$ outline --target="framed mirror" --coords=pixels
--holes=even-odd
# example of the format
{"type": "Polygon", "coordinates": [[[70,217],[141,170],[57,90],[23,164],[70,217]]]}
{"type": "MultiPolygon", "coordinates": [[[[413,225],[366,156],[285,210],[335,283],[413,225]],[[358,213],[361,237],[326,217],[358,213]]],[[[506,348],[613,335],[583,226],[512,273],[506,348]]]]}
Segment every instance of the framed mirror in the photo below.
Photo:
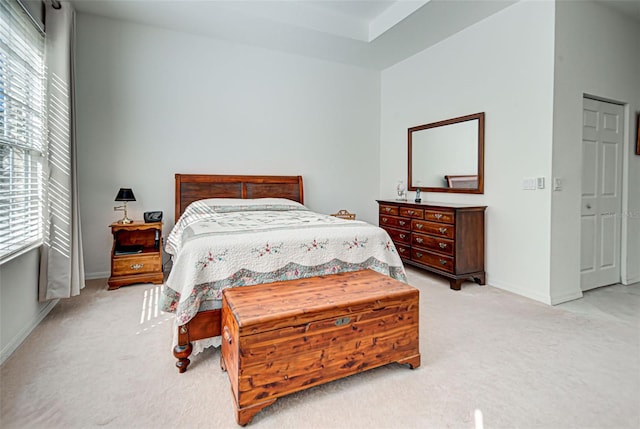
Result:
{"type": "Polygon", "coordinates": [[[408,129],[408,189],[414,191],[418,189],[425,192],[473,193],[481,194],[484,190],[484,122],[485,114],[483,112],[413,127],[408,129]]]}

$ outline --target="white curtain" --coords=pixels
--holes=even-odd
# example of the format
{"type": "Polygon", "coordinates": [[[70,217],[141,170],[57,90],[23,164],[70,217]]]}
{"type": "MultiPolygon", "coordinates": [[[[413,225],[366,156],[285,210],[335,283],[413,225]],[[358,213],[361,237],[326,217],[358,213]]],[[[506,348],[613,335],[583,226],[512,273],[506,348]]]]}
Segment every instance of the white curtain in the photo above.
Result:
{"type": "Polygon", "coordinates": [[[75,108],[73,88],[74,76],[74,65],[75,13],[71,4],[67,2],[60,2],[60,9],[53,8],[50,2],[46,2],[46,18],[45,56],[47,83],[47,117],[49,133],[47,163],[45,171],[44,243],[41,250],[39,299],[42,301],[78,295],[85,284],[78,197],[77,174],[76,162],[77,158],[75,131],[75,108]]]}

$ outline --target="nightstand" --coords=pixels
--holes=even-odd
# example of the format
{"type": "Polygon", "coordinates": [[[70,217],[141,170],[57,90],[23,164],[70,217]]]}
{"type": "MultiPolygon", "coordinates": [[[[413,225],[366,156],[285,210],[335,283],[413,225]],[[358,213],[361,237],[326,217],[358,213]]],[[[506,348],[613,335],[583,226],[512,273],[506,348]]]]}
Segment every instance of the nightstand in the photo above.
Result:
{"type": "Polygon", "coordinates": [[[134,221],[133,223],[125,224],[115,222],[110,225],[113,237],[113,243],[111,253],[111,275],[108,281],[109,290],[117,289],[122,286],[137,283],[149,283],[162,284],[164,279],[162,261],[162,222],[153,222],[147,223],[140,221],[134,221]]]}

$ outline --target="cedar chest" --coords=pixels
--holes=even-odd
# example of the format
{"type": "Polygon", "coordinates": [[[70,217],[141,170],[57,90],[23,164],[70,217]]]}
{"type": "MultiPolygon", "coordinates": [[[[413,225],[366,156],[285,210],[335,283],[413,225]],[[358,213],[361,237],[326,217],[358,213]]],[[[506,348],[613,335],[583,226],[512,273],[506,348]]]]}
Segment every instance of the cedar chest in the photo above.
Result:
{"type": "Polygon", "coordinates": [[[225,289],[223,293],[221,366],[228,371],[238,424],[245,425],[263,408],[274,403],[278,397],[393,362],[408,364],[412,369],[420,366],[419,337],[419,291],[404,283],[370,270],[360,271],[252,286],[225,289]]]}

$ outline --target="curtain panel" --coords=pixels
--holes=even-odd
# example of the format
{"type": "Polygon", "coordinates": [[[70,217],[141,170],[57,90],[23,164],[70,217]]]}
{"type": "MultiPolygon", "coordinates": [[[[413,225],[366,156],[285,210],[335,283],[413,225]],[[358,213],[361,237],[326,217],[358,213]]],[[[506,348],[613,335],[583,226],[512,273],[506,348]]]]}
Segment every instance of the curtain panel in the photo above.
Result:
{"type": "Polygon", "coordinates": [[[78,197],[77,171],[76,164],[75,109],[73,85],[74,81],[74,57],[75,13],[71,4],[67,2],[60,2],[60,8],[56,9],[47,1],[45,14],[46,20],[45,55],[47,86],[47,103],[48,143],[47,160],[44,171],[45,193],[44,216],[44,239],[41,247],[39,301],[77,296],[85,284],[78,197]]]}

